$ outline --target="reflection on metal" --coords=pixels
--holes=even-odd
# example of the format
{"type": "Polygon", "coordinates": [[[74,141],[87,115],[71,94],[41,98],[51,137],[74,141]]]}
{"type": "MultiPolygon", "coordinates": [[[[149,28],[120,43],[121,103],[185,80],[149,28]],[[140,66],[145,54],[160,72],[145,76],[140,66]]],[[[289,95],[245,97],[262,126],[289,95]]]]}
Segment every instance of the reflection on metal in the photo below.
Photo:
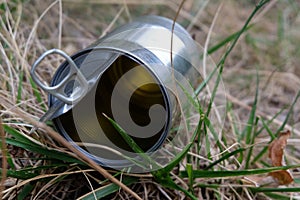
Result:
{"type": "Polygon", "coordinates": [[[154,16],[145,16],[118,28],[85,49],[70,57],[59,50],[51,50],[42,55],[34,64],[31,71],[32,78],[41,88],[49,93],[49,110],[41,119],[41,121],[53,120],[55,127],[64,137],[75,145],[80,150],[103,166],[119,169],[134,165],[127,157],[142,161],[103,114],[107,115],[123,128],[142,150],[149,154],[153,154],[160,149],[165,141],[178,113],[178,103],[186,102],[187,97],[184,93],[192,91],[189,86],[199,79],[199,74],[195,68],[199,65],[200,54],[195,43],[189,35],[179,24],[175,23],[174,33],[171,29],[173,21],[162,17],[154,16]],[[37,76],[36,72],[42,61],[46,56],[55,53],[61,55],[67,60],[60,65],[53,78],[50,86],[44,85],[37,76]],[[173,35],[172,54],[170,50],[172,34],[173,35]]]}

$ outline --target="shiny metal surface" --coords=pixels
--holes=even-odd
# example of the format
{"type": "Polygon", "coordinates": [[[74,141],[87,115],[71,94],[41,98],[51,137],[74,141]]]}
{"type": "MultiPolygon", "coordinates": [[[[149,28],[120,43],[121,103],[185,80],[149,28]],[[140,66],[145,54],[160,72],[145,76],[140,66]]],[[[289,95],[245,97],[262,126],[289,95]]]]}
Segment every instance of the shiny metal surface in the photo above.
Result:
{"type": "MultiPolygon", "coordinates": [[[[141,134],[140,138],[132,136],[145,152],[153,152],[160,147],[168,135],[172,121],[175,120],[178,109],[176,95],[174,91],[174,82],[180,82],[185,77],[192,85],[195,81],[197,74],[194,66],[199,66],[199,52],[191,37],[179,24],[175,23],[172,31],[173,21],[162,17],[154,16],[146,16],[137,19],[132,22],[118,28],[97,41],[85,49],[70,57],[63,54],[67,61],[62,64],[53,77],[50,87],[44,86],[35,75],[36,68],[49,52],[41,56],[34,65],[32,69],[33,80],[43,89],[49,93],[49,111],[40,119],[44,121],[52,119],[57,130],[68,140],[74,143],[76,147],[101,165],[116,168],[120,168],[132,165],[129,161],[106,150],[97,151],[78,143],[95,143],[109,147],[127,155],[131,157],[131,151],[126,143],[120,139],[118,134],[101,114],[104,113],[113,116],[114,109],[109,109],[113,92],[110,88],[115,87],[125,74],[132,69],[139,69],[119,87],[121,91],[128,91],[132,93],[130,117],[141,127],[137,132],[141,134]],[[164,124],[157,134],[153,135],[144,131],[143,127],[150,123],[148,115],[149,110],[152,105],[159,105],[165,109],[165,116],[158,116],[157,124],[164,121],[164,124]],[[146,79],[152,84],[133,90],[135,84],[146,79]],[[68,77],[78,74],[79,76],[72,79],[68,77]],[[74,81],[80,83],[74,85],[74,81]],[[74,94],[73,91],[81,91],[74,94]],[[100,127],[94,124],[100,124],[100,127]]],[[[122,114],[118,122],[124,123],[121,127],[133,127],[122,113],[126,113],[120,96],[115,103],[116,111],[122,114]]]]}
{"type": "Polygon", "coordinates": [[[35,83],[45,91],[59,99],[67,104],[71,104],[78,101],[87,93],[88,89],[88,84],[85,78],[72,59],[64,52],[58,49],[51,49],[40,56],[33,65],[30,72],[31,76],[35,83]],[[48,86],[42,83],[39,79],[36,74],[36,70],[39,65],[45,57],[46,57],[51,54],[58,54],[64,57],[67,61],[70,67],[69,68],[69,72],[60,82],[55,85],[48,86]],[[65,85],[69,82],[73,80],[75,75],[79,84],[79,88],[78,86],[75,91],[74,89],[72,92],[69,96],[64,92],[65,85]]]}

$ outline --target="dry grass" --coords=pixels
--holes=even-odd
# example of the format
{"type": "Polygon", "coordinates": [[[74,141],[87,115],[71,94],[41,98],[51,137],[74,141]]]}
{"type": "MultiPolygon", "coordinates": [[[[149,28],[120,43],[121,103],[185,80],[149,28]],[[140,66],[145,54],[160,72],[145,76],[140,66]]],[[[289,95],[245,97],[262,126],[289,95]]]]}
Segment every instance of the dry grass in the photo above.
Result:
{"type": "MultiPolygon", "coordinates": [[[[54,148],[64,152],[68,151],[46,134],[28,134],[33,124],[27,118],[38,120],[44,113],[47,108],[47,94],[41,90],[34,90],[30,81],[30,71],[32,63],[47,49],[59,48],[71,55],[82,49],[114,28],[140,15],[153,14],[174,18],[181,1],[116,0],[112,1],[101,0],[97,1],[70,0],[60,1],[29,1],[14,0],[7,2],[0,1],[0,5],[6,5],[6,9],[0,9],[1,18],[0,25],[0,117],[4,123],[16,129],[26,136],[30,136],[49,148],[54,148]],[[26,118],[16,112],[15,107],[26,113],[26,118]],[[41,101],[36,93],[40,93],[41,101]]],[[[243,35],[236,47],[227,59],[222,77],[231,109],[226,114],[226,120],[222,135],[225,152],[232,151],[238,146],[248,146],[242,141],[238,141],[236,131],[242,131],[247,124],[256,89],[256,66],[260,80],[257,114],[269,120],[284,108],[290,106],[300,89],[300,48],[300,4],[296,1],[282,0],[284,1],[271,1],[255,18],[253,27],[243,35]]],[[[74,165],[59,168],[45,169],[38,179],[21,180],[4,176],[6,171],[2,171],[3,199],[14,199],[26,183],[32,183],[33,188],[27,199],[75,199],[101,186],[100,182],[105,181],[102,185],[107,185],[108,181],[89,167],[74,165]]],[[[204,46],[217,10],[222,1],[223,4],[211,30],[208,48],[216,44],[242,27],[255,5],[253,0],[248,2],[213,0],[209,1],[187,0],[184,4],[177,21],[187,28],[197,41],[204,46]]],[[[252,194],[239,180],[240,178],[231,177],[229,178],[199,178],[194,180],[195,185],[199,183],[207,186],[195,187],[194,194],[200,199],[260,199],[269,198],[263,193],[252,194]],[[218,184],[217,188],[206,185],[218,184]]],[[[182,192],[165,188],[153,180],[151,174],[138,175],[139,181],[129,187],[143,199],[186,199],[182,192]]],[[[294,133],[288,141],[285,160],[291,165],[300,163],[300,104],[298,100],[285,127],[294,133]]],[[[41,155],[19,148],[8,145],[8,152],[14,165],[8,168],[21,169],[28,166],[38,167],[49,164],[41,155]]],[[[225,153],[212,145],[209,149],[202,148],[199,155],[193,148],[189,153],[190,158],[199,158],[201,162],[193,166],[194,169],[202,169],[225,153]]],[[[51,56],[47,61],[47,66],[38,72],[44,80],[50,81],[61,60],[51,56]]],[[[255,147],[252,153],[252,160],[271,141],[270,136],[264,130],[255,140],[255,147]]],[[[232,156],[217,168],[232,170],[243,169],[245,163],[232,156]]],[[[288,109],[284,109],[268,127],[275,132],[280,127],[288,113],[288,109]]],[[[176,183],[188,188],[188,180],[179,177],[178,170],[188,162],[184,160],[182,165],[173,171],[176,183]]],[[[133,198],[127,192],[121,190],[107,197],[107,199],[124,199],[133,198]]],[[[269,162],[266,153],[260,160],[252,164],[251,168],[264,168],[269,162]]],[[[225,51],[226,45],[211,55],[212,59],[217,62],[225,51]]],[[[300,174],[298,169],[294,169],[293,174],[296,181],[292,186],[299,187],[300,174]]],[[[214,138],[208,135],[207,139],[213,144],[214,138]]],[[[290,193],[295,199],[299,193],[290,193]]],[[[117,179],[122,179],[122,175],[118,175],[117,179]]],[[[264,126],[259,122],[258,127],[264,126]]],[[[3,160],[0,165],[5,166],[3,160]]]]}

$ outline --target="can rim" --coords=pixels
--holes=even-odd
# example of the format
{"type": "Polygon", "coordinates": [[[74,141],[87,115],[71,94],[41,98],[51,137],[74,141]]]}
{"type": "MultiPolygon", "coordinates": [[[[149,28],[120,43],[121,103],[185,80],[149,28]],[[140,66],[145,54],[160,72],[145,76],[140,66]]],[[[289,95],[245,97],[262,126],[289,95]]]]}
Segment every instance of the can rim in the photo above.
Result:
{"type": "MultiPolygon", "coordinates": [[[[115,53],[118,53],[127,57],[142,65],[149,73],[151,73],[156,80],[159,84],[160,90],[164,99],[164,104],[165,102],[167,112],[166,121],[163,131],[160,137],[157,141],[154,146],[153,146],[145,152],[150,154],[154,152],[159,149],[167,138],[171,123],[172,119],[171,103],[169,95],[167,89],[163,86],[162,82],[157,74],[140,58],[140,52],[130,52],[122,49],[109,47],[98,46],[90,48],[81,51],[71,56],[74,61],[81,56],[85,56],[83,59],[92,51],[98,50],[111,51],[115,53]]],[[[75,143],[68,134],[63,127],[59,118],[63,114],[72,109],[75,105],[72,104],[59,115],[52,119],[55,127],[57,131],[61,134],[79,150],[100,165],[112,168],[123,168],[133,166],[134,164],[128,160],[125,159],[121,160],[117,160],[105,159],[94,155],[85,150],[75,143]]],[[[55,73],[50,84],[54,86],[59,79],[62,72],[67,68],[69,64],[67,62],[63,62],[55,73]]],[[[162,64],[162,63],[153,53],[148,50],[143,48],[143,55],[147,54],[147,58],[155,59],[152,62],[162,64]]],[[[49,108],[56,101],[60,101],[50,94],[48,96],[49,101],[48,102],[49,108]]],[[[101,75],[105,70],[104,70],[97,79],[102,76],[101,75]]],[[[80,64],[76,66],[80,68],[80,64]]]]}

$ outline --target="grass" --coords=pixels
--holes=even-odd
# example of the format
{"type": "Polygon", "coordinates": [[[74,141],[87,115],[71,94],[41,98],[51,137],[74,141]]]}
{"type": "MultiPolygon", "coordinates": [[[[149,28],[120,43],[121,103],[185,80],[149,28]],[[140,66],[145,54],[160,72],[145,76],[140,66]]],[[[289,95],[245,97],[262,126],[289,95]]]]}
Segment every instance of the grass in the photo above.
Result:
{"type": "MultiPolygon", "coordinates": [[[[286,0],[278,1],[243,2],[218,0],[205,3],[199,0],[174,1],[138,1],[134,0],[122,1],[84,1],[78,0],[72,3],[66,1],[44,2],[13,0],[8,2],[0,2],[0,53],[0,106],[1,128],[1,191],[2,199],[92,199],[98,198],[113,199],[131,199],[138,196],[143,199],[182,199],[187,197],[191,199],[300,199],[300,156],[299,152],[300,118],[300,71],[298,66],[300,55],[299,44],[300,5],[295,1],[286,0]],[[35,123],[47,109],[47,95],[34,84],[29,75],[31,65],[41,53],[50,48],[61,48],[69,54],[74,53],[96,40],[99,36],[137,16],[146,14],[156,14],[175,19],[185,26],[200,44],[208,44],[205,48],[207,54],[199,55],[206,59],[203,67],[207,69],[204,81],[195,88],[196,98],[185,93],[193,111],[188,117],[184,117],[188,128],[189,141],[174,152],[180,152],[162,169],[144,174],[133,174],[101,168],[71,149],[47,126],[35,123]],[[287,129],[291,130],[292,134],[285,151],[286,166],[272,168],[267,151],[268,144],[277,137],[280,132],[287,129]],[[245,181],[250,176],[266,177],[269,172],[290,169],[294,177],[294,183],[287,186],[257,186],[245,181]],[[40,132],[29,133],[33,125],[44,126],[45,133],[40,132]],[[219,99],[226,96],[227,103],[219,103],[219,99]],[[226,94],[220,92],[221,87],[225,87],[226,94]],[[181,2],[182,7],[178,13],[181,2]]],[[[38,72],[44,80],[50,80],[60,61],[51,56],[47,61],[47,66],[38,72]]],[[[141,149],[118,125],[111,121],[135,152],[143,153],[141,149]]],[[[148,157],[144,157],[150,164],[156,163],[148,157]]]]}

